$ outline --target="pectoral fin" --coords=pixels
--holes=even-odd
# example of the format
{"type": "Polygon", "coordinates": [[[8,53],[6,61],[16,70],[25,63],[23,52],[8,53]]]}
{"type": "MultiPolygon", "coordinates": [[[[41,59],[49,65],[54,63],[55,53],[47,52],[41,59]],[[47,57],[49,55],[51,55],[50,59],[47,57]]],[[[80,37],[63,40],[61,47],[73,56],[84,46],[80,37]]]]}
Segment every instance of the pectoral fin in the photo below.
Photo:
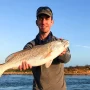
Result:
{"type": "Polygon", "coordinates": [[[49,68],[52,63],[53,60],[51,60],[44,65],[46,66],[44,67],[49,68]]]}
{"type": "Polygon", "coordinates": [[[50,51],[44,58],[48,60],[49,60],[46,64],[45,62],[45,67],[48,68],[49,68],[52,63],[53,60],[50,60],[49,56],[50,58],[53,51],[51,49],[50,51]]]}

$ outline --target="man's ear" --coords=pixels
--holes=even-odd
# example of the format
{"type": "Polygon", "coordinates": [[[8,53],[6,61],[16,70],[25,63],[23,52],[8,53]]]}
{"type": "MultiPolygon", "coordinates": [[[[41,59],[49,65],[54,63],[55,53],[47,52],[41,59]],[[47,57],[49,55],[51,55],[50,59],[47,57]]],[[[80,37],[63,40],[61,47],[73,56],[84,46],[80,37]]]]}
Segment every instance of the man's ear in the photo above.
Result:
{"type": "Polygon", "coordinates": [[[37,19],[36,21],[36,25],[38,26],[37,19]]]}
{"type": "Polygon", "coordinates": [[[54,24],[54,20],[51,21],[52,25],[54,24]]]}

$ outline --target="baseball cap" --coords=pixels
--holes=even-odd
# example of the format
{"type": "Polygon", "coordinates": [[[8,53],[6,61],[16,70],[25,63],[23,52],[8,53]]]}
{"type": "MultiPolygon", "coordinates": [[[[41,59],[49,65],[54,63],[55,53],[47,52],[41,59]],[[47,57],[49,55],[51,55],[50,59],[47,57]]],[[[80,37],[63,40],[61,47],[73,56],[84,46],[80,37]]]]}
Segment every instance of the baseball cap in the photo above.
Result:
{"type": "Polygon", "coordinates": [[[45,14],[51,17],[53,17],[53,13],[51,9],[49,7],[45,6],[43,7],[39,7],[37,10],[36,15],[37,17],[42,14],[45,14]]]}

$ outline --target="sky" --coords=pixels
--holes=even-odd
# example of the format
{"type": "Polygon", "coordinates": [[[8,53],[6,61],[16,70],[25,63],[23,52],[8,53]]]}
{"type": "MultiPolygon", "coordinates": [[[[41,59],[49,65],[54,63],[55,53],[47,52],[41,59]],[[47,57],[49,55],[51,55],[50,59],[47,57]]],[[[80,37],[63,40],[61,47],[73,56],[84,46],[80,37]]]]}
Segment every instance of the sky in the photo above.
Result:
{"type": "Polygon", "coordinates": [[[36,11],[38,7],[43,6],[48,6],[52,9],[53,13],[54,20],[54,24],[51,29],[52,32],[56,37],[65,39],[69,40],[70,44],[69,49],[70,47],[71,59],[67,64],[66,62],[65,66],[69,66],[90,65],[90,0],[0,0],[0,64],[5,62],[6,57],[12,53],[18,51],[22,50],[26,43],[27,43],[35,38],[35,37],[38,33],[38,28],[36,25],[36,11]]]}

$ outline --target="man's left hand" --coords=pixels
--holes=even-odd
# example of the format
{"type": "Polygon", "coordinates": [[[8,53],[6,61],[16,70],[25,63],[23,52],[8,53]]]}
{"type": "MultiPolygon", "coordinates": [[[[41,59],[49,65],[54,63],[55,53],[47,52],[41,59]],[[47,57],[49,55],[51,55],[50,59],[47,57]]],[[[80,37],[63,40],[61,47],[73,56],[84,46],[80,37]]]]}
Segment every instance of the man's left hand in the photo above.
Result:
{"type": "Polygon", "coordinates": [[[61,56],[65,54],[66,54],[66,49],[59,55],[61,56]]]}

